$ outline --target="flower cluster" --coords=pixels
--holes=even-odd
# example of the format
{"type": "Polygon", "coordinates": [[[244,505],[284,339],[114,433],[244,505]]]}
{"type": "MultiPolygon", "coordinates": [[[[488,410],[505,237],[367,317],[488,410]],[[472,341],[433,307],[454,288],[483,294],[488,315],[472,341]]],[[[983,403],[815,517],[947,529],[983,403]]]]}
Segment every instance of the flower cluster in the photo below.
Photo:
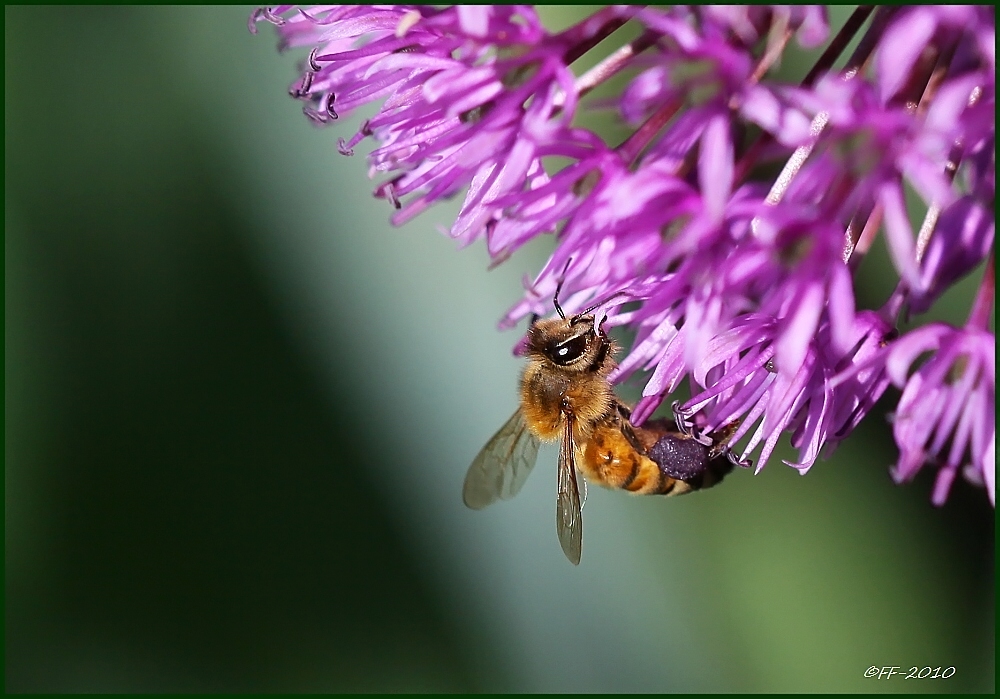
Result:
{"type": "Polygon", "coordinates": [[[606,7],[561,32],[548,32],[531,6],[329,6],[300,9],[285,6],[253,13],[251,31],[261,19],[276,24],[283,46],[310,48],[303,75],[290,88],[317,124],[370,104],[374,112],[353,138],[339,142],[344,155],[371,136],[371,172],[386,174],[374,193],[392,203],[398,225],[440,200],[464,193],[464,204],[449,233],[463,245],[484,237],[489,253],[498,263],[534,237],[551,232],[558,242],[550,259],[500,325],[508,327],[531,313],[544,313],[558,283],[563,284],[567,313],[615,296],[606,307],[607,325],[634,328],[637,340],[611,379],[620,382],[639,370],[651,372],[632,418],[638,425],[688,378],[693,396],[677,409],[678,419],[706,435],[736,423],[730,445],[748,436],[739,458],[765,465],[782,434],[789,432],[801,473],[848,435],[892,384],[903,391],[892,421],[900,455],[893,477],[906,481],[927,463],[940,470],[932,501],[941,504],[958,470],[994,496],[995,428],[995,338],[992,330],[995,173],[995,20],[993,7],[860,7],[832,37],[822,7],[606,7]],[[633,133],[617,146],[574,124],[583,96],[624,70],[633,76],[614,104],[633,133]],[[983,283],[965,328],[931,324],[900,334],[899,324],[927,311],[952,284],[984,265],[983,283]],[[883,232],[899,280],[895,290],[879,309],[856,308],[854,276],[879,232],[883,232]],[[826,49],[800,84],[782,84],[769,75],[790,41],[826,49]],[[592,69],[578,76],[569,66],[629,23],[639,37],[618,47],[592,69]],[[915,232],[905,203],[908,197],[921,201],[924,221],[915,232]],[[859,35],[852,54],[840,56],[859,35]]]}

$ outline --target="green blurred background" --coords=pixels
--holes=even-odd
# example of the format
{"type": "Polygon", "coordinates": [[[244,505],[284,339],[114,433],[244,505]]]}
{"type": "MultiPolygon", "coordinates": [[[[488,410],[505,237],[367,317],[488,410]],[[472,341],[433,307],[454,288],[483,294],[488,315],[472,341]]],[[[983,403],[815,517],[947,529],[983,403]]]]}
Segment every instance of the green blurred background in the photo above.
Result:
{"type": "MultiPolygon", "coordinates": [[[[945,508],[929,505],[930,477],[896,488],[886,473],[895,456],[886,424],[877,418],[803,479],[775,460],[759,477],[738,471],[718,490],[670,501],[590,489],[583,564],[575,569],[560,554],[553,526],[554,450],[542,451],[537,472],[518,499],[479,513],[464,509],[459,492],[468,461],[515,407],[515,333],[498,334],[494,323],[521,293],[521,274],[536,272],[552,243],[540,240],[491,273],[482,244],[461,252],[436,230],[456,209],[437,208],[400,231],[389,227],[387,204],[371,198],[364,159],[338,156],[335,139],[353,133],[358,117],[321,131],[311,127],[285,91],[296,75],[294,57],[277,55],[272,30],[253,38],[245,28],[251,8],[5,8],[5,285],[6,689],[10,691],[994,691],[994,513],[982,491],[960,482],[945,508]],[[864,679],[871,666],[956,667],[949,680],[864,679]]],[[[974,283],[953,293],[940,312],[961,321],[974,283]]],[[[571,21],[552,9],[554,24],[571,21]]]]}

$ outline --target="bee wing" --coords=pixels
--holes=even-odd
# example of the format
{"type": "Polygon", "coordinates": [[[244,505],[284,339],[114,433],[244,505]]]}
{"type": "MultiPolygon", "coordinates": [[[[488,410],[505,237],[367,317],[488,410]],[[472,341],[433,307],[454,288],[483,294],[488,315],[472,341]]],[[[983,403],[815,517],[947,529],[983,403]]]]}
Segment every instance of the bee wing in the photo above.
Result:
{"type": "Polygon", "coordinates": [[[575,465],[575,448],[572,416],[566,415],[564,421],[564,430],[558,463],[557,488],[556,527],[561,547],[572,564],[578,565],[581,559],[582,541],[582,521],[580,496],[575,465]]]}
{"type": "Polygon", "coordinates": [[[466,506],[472,509],[481,509],[500,499],[510,499],[519,492],[535,465],[540,442],[529,430],[519,408],[514,414],[487,443],[475,458],[468,470],[463,487],[463,500],[466,506]]]}

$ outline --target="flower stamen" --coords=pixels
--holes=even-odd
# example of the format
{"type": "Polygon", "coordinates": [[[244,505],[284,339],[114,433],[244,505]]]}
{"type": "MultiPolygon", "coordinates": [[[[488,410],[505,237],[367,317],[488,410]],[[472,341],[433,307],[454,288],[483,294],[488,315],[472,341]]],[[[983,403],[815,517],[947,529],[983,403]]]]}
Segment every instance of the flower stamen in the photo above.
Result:
{"type": "Polygon", "coordinates": [[[967,323],[967,327],[974,328],[979,330],[986,331],[992,314],[995,301],[995,280],[994,257],[993,249],[991,249],[987,259],[983,277],[980,283],[967,323]]]}
{"type": "Polygon", "coordinates": [[[621,157],[623,162],[631,166],[634,165],[640,155],[662,129],[677,113],[683,105],[683,99],[675,98],[665,103],[642,124],[624,141],[615,149],[621,157]]]}

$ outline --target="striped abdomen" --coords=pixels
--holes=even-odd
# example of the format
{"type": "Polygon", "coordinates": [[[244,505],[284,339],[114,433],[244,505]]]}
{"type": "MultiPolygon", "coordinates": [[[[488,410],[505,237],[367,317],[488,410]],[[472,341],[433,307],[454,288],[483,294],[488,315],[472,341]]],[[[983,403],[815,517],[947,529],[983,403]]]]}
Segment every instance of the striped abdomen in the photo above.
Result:
{"type": "Polygon", "coordinates": [[[578,445],[578,466],[588,480],[609,488],[623,489],[636,494],[679,495],[717,484],[733,467],[725,457],[712,458],[708,448],[680,433],[668,429],[665,422],[651,422],[642,428],[631,427],[616,415],[597,423],[584,443],[578,445]]]}

